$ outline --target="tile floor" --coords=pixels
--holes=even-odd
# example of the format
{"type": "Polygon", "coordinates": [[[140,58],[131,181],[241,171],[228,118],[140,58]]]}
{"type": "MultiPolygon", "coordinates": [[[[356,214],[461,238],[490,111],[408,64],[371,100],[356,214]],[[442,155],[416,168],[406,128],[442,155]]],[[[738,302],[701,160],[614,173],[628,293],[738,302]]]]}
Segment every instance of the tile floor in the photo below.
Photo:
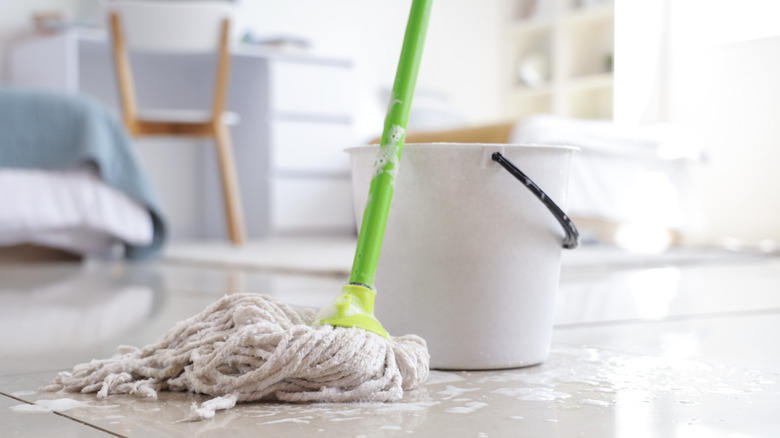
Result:
{"type": "Polygon", "coordinates": [[[587,250],[565,260],[557,300],[553,344],[550,358],[540,366],[511,370],[475,372],[433,372],[427,383],[395,404],[298,405],[259,403],[244,404],[199,423],[180,422],[193,402],[208,399],[199,395],[164,393],[156,403],[119,395],[98,401],[93,395],[50,393],[41,390],[57,372],[93,358],[109,357],[119,344],[146,345],[176,322],[196,313],[223,294],[241,290],[271,294],[295,305],[317,307],[329,303],[344,281],[344,276],[320,271],[315,275],[258,269],[250,265],[218,266],[184,261],[131,264],[77,264],[0,266],[0,437],[174,437],[245,436],[366,437],[381,436],[546,437],[780,437],[780,342],[780,258],[702,256],[631,259],[619,254],[604,255],[587,250]]]}

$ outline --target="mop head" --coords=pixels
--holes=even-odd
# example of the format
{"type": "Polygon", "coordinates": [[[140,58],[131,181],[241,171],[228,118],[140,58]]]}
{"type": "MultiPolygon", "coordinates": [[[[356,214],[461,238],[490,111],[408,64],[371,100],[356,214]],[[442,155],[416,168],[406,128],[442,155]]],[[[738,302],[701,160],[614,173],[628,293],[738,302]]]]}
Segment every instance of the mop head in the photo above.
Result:
{"type": "Polygon", "coordinates": [[[269,296],[253,294],[226,295],[195,316],[178,323],[156,342],[141,348],[120,346],[113,357],[74,366],[73,372],[61,372],[46,390],[93,393],[100,399],[113,394],[129,394],[156,400],[158,390],[187,391],[216,397],[193,407],[188,421],[214,417],[215,410],[230,409],[237,402],[262,401],[306,402],[387,402],[401,399],[404,391],[417,387],[427,379],[429,368],[429,355],[424,339],[412,335],[387,339],[359,328],[347,328],[313,324],[316,312],[312,310],[297,310],[269,296]]]}

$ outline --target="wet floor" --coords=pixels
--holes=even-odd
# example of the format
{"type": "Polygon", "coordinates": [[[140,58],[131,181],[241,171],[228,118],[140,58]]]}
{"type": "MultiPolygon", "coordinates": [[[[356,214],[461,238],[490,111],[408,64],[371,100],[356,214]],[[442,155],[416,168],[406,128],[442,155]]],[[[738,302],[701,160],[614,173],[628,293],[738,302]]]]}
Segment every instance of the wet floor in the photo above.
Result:
{"type": "Polygon", "coordinates": [[[296,305],[317,308],[329,303],[345,281],[336,269],[259,269],[248,264],[209,264],[202,260],[129,264],[73,264],[0,266],[0,437],[184,436],[332,436],[601,437],[682,436],[728,437],[780,436],[776,408],[780,403],[780,353],[775,334],[780,332],[780,259],[747,257],[629,258],[587,250],[563,262],[550,358],[543,365],[512,370],[469,372],[434,371],[424,387],[407,393],[401,402],[386,404],[312,404],[246,403],[201,422],[184,422],[193,403],[209,399],[201,395],[162,392],[158,401],[139,400],[131,396],[111,396],[100,401],[92,394],[51,393],[42,390],[58,372],[94,358],[108,357],[122,344],[142,346],[155,340],[176,322],[193,315],[224,294],[245,291],[269,294],[296,305]]]}

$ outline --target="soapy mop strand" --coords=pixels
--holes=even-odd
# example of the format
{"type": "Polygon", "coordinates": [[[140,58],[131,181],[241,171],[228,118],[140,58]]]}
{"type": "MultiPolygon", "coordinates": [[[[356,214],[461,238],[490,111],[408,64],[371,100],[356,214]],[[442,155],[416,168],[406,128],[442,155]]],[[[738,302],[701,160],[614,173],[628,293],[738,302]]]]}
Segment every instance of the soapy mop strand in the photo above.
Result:
{"type": "Polygon", "coordinates": [[[112,358],[76,365],[72,372],[61,372],[46,390],[91,393],[96,392],[99,399],[114,394],[128,394],[155,399],[160,390],[183,391],[206,394],[217,397],[198,406],[194,405],[189,420],[211,418],[216,410],[231,408],[237,402],[260,401],[309,402],[383,402],[400,400],[404,391],[417,387],[427,379],[429,368],[429,354],[424,340],[414,335],[396,337],[391,341],[361,329],[311,325],[315,318],[314,310],[297,310],[269,296],[253,294],[235,294],[223,297],[198,314],[175,325],[157,342],[141,348],[120,346],[112,358]]]}

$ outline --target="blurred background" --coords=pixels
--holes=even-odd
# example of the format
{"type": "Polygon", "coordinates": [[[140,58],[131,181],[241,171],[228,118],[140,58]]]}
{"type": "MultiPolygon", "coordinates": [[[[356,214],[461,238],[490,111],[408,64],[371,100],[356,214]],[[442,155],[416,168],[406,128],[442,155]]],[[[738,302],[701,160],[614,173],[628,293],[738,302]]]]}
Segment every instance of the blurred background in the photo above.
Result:
{"type": "MultiPolygon", "coordinates": [[[[640,251],[657,251],[677,244],[706,245],[774,252],[779,238],[780,178],[773,167],[780,157],[778,120],[780,27],[776,21],[780,5],[771,0],[720,1],[686,0],[448,0],[435,3],[407,143],[418,133],[435,133],[430,139],[474,139],[472,129],[507,142],[576,144],[583,150],[574,160],[568,207],[588,242],[610,242],[640,251]]],[[[368,143],[380,134],[411,1],[345,0],[234,0],[233,59],[228,107],[242,118],[232,131],[248,239],[280,235],[354,235],[349,158],[341,149],[368,143]]],[[[0,86],[49,89],[92,96],[114,113],[120,114],[105,15],[109,0],[30,0],[0,4],[0,86]]],[[[214,152],[205,141],[150,138],[136,141],[140,158],[161,198],[172,241],[225,238],[225,223],[214,152]]],[[[212,87],[213,72],[192,59],[166,83],[158,70],[172,71],[177,62],[142,58],[134,67],[140,103],[205,104],[189,97],[195,90],[212,87]]]]}

